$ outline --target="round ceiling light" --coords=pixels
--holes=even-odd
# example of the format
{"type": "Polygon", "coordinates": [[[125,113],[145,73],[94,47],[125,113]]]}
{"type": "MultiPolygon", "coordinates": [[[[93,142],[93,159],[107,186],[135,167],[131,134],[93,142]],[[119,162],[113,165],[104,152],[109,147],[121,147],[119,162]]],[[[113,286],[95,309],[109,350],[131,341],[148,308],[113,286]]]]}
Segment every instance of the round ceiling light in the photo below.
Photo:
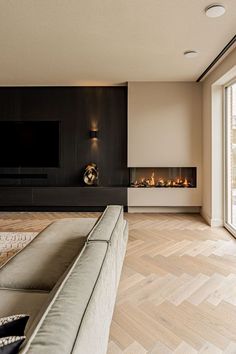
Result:
{"type": "Polygon", "coordinates": [[[211,4],[213,5],[209,5],[205,10],[206,15],[211,18],[214,18],[222,16],[225,12],[226,11],[224,6],[219,4],[211,4]]]}
{"type": "Polygon", "coordinates": [[[184,56],[187,58],[194,58],[198,56],[198,52],[193,50],[189,50],[184,52],[184,56]]]}

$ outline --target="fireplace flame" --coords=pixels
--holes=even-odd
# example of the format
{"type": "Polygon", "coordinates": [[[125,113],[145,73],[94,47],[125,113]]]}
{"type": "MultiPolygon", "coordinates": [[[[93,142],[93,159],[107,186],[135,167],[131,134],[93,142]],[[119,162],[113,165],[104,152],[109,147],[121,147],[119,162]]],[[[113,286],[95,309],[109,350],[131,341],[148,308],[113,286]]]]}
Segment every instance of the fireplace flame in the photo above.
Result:
{"type": "Polygon", "coordinates": [[[136,181],[131,183],[131,187],[141,188],[142,187],[180,187],[187,188],[192,187],[192,185],[191,180],[188,180],[187,177],[178,176],[178,177],[171,179],[166,179],[162,177],[159,177],[155,178],[155,172],[152,172],[150,177],[147,178],[143,177],[136,181]]]}

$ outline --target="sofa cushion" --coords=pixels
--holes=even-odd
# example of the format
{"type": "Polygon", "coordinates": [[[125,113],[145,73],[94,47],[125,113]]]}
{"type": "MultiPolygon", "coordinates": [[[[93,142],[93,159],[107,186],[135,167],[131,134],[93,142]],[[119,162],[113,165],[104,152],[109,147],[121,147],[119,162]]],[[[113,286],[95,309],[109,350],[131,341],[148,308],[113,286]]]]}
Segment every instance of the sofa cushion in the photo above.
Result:
{"type": "Polygon", "coordinates": [[[0,318],[0,338],[2,337],[15,336],[23,336],[26,325],[29,318],[29,315],[25,314],[15,314],[17,315],[12,315],[5,317],[0,318]]]}
{"type": "Polygon", "coordinates": [[[0,288],[40,290],[50,291],[74,259],[82,249],[86,240],[86,237],[96,222],[94,218],[63,219],[55,222],[50,225],[44,230],[26,247],[8,261],[0,270],[0,288]]]}
{"type": "Polygon", "coordinates": [[[43,292],[39,292],[41,293],[26,291],[8,290],[4,290],[0,289],[0,317],[4,317],[9,316],[13,314],[19,314],[24,313],[29,315],[29,319],[27,324],[25,333],[28,334],[29,327],[30,329],[34,321],[41,309],[47,301],[49,297],[49,293],[43,292]]]}

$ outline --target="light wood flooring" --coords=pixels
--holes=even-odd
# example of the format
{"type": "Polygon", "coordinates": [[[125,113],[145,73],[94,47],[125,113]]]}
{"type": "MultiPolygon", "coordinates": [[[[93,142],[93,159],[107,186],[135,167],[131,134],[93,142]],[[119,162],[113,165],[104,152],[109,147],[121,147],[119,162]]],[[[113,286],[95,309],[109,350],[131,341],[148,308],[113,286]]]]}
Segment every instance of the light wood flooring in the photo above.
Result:
{"type": "MultiPolygon", "coordinates": [[[[215,354],[222,353],[231,354],[236,353],[236,240],[225,230],[221,228],[210,229],[199,215],[175,214],[126,214],[130,227],[128,248],[122,273],[113,320],[111,327],[108,354],[166,354],[175,353],[179,354],[210,353],[215,354]]],[[[100,213],[0,213],[0,231],[39,231],[55,219],[66,217],[85,217],[98,216],[100,213]]]]}

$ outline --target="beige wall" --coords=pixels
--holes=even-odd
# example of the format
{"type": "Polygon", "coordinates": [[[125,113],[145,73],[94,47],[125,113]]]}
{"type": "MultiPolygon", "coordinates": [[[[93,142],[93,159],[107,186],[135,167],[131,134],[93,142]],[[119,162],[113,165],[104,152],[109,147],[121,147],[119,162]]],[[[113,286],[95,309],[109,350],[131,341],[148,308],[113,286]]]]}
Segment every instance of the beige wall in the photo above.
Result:
{"type": "Polygon", "coordinates": [[[128,84],[128,165],[132,167],[150,167],[161,166],[165,167],[176,166],[181,167],[201,166],[201,85],[196,83],[174,82],[132,82],[128,84]]]}
{"type": "Polygon", "coordinates": [[[128,84],[128,166],[133,167],[189,167],[194,166],[201,167],[201,147],[202,143],[201,106],[201,84],[181,82],[132,82],[128,84]]]}
{"type": "Polygon", "coordinates": [[[202,97],[203,115],[203,201],[202,214],[211,225],[216,226],[222,225],[223,221],[223,86],[221,86],[231,79],[236,73],[235,69],[236,61],[236,48],[216,67],[216,69],[209,74],[203,82],[203,93],[202,97]]]}

